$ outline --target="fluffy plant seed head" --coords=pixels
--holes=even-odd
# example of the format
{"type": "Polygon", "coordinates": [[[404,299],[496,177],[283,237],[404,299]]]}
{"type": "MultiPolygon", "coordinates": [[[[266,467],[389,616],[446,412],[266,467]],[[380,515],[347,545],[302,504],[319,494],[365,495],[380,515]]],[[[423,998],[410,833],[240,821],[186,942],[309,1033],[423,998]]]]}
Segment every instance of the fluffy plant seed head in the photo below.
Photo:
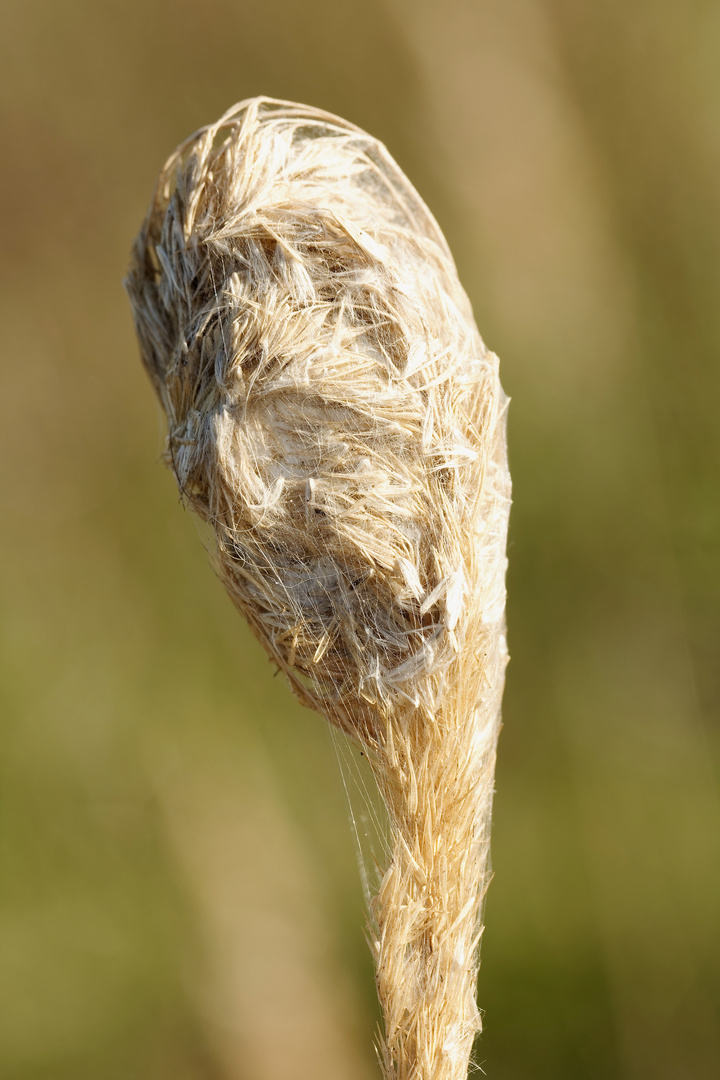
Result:
{"type": "Polygon", "coordinates": [[[381,143],[340,118],[304,106],[260,98],[241,103],[189,139],[167,161],[134,249],[128,283],[143,358],[168,420],[167,456],[185,501],[216,530],[218,570],[230,595],[301,700],[365,745],[387,807],[391,826],[391,859],[372,909],[371,930],[385,1024],[381,1054],[385,1075],[396,1080],[457,1080],[465,1076],[479,1016],[474,999],[481,903],[486,883],[494,762],[505,663],[504,608],[505,543],[510,490],[504,438],[506,400],[499,384],[497,358],[484,347],[444,238],[429,211],[381,143]]]}

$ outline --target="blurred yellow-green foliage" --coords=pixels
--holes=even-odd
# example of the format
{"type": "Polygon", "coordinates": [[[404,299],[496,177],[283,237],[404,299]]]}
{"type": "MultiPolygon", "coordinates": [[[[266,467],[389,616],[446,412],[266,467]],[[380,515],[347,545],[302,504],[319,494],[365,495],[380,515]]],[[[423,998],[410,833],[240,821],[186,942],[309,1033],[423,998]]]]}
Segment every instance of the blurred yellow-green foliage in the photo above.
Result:
{"type": "Polygon", "coordinates": [[[494,858],[479,994],[486,1024],[477,1059],[493,1080],[710,1080],[720,1075],[720,839],[717,777],[720,682],[720,6],[711,0],[446,0],[266,0],[3,0],[0,51],[2,119],[0,457],[2,657],[0,968],[0,1075],[7,1080],[371,1080],[377,1013],[347,806],[332,741],[319,719],[297,707],[232,609],[208,566],[196,528],[160,464],[161,418],[140,366],[121,278],[158,169],[178,141],[243,97],[262,93],[309,102],[343,114],[383,139],[432,207],[447,234],[487,343],[501,355],[504,384],[512,396],[510,439],[515,488],[509,579],[510,666],[497,780],[494,858]]]}

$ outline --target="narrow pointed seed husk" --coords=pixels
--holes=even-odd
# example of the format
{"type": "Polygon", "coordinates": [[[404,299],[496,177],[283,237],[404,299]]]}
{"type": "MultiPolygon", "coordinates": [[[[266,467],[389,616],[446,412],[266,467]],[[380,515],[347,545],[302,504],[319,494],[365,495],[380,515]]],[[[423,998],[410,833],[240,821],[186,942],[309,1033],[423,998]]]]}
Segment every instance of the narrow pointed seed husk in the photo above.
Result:
{"type": "Polygon", "coordinates": [[[480,1021],[475,999],[482,900],[486,889],[494,766],[506,656],[504,627],[506,529],[511,494],[505,447],[506,399],[499,384],[497,359],[481,340],[446,243],[430,212],[381,143],[340,118],[294,103],[258,98],[241,103],[179,147],[162,170],[151,206],[134,248],[127,282],[144,363],[168,419],[167,457],[184,499],[216,531],[216,566],[229,594],[300,699],[361,743],[371,762],[390,821],[390,859],[370,912],[370,932],[384,1021],[379,1057],[387,1080],[462,1080],[480,1021]]]}

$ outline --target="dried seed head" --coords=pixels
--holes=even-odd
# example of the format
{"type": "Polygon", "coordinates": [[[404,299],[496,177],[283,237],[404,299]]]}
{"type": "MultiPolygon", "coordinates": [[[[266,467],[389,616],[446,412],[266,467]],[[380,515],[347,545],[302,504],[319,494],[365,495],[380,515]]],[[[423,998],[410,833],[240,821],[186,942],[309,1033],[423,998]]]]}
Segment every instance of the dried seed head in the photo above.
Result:
{"type": "Polygon", "coordinates": [[[486,589],[490,562],[503,561],[489,502],[507,498],[499,436],[504,405],[495,358],[483,346],[444,239],[429,211],[380,143],[337,117],[296,105],[256,98],[237,106],[181,146],[162,170],[153,204],[137,241],[128,283],[144,360],[168,418],[167,454],[184,497],[216,529],[220,572],[231,596],[304,702],[374,743],[383,717],[401,701],[436,709],[449,663],[464,643],[468,611],[482,603],[487,622],[503,615],[502,574],[486,589]]]}
{"type": "Polygon", "coordinates": [[[381,143],[337,117],[303,106],[261,98],[242,103],[185,142],[166,163],[134,251],[128,282],[143,359],[168,418],[167,456],[186,501],[216,530],[218,570],[233,600],[302,700],[367,745],[389,811],[395,851],[374,908],[378,985],[386,1020],[385,1070],[388,1076],[440,1079],[463,1076],[479,1019],[474,999],[479,912],[486,871],[493,769],[506,650],[503,630],[505,547],[509,492],[504,435],[505,399],[498,381],[497,358],[484,347],[443,236],[430,213],[381,143]]]}

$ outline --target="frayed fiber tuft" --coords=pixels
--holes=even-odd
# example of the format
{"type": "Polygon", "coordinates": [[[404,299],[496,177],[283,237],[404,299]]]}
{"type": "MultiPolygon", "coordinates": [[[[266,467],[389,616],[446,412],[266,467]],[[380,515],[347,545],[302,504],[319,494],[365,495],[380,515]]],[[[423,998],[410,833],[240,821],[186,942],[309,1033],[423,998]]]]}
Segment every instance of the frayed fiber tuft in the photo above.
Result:
{"type": "Polygon", "coordinates": [[[185,501],[216,530],[218,570],[230,596],[302,701],[363,744],[388,809],[392,856],[371,910],[371,935],[384,1020],[381,1059],[387,1080],[463,1080],[480,1020],[475,998],[482,901],[487,883],[494,766],[506,656],[504,628],[506,537],[510,492],[505,445],[506,400],[498,380],[498,362],[480,338],[446,243],[430,212],[381,143],[340,118],[300,105],[258,97],[238,105],[183,144],[163,167],[150,210],[135,244],[128,281],[142,357],[168,419],[167,456],[185,501]]]}

